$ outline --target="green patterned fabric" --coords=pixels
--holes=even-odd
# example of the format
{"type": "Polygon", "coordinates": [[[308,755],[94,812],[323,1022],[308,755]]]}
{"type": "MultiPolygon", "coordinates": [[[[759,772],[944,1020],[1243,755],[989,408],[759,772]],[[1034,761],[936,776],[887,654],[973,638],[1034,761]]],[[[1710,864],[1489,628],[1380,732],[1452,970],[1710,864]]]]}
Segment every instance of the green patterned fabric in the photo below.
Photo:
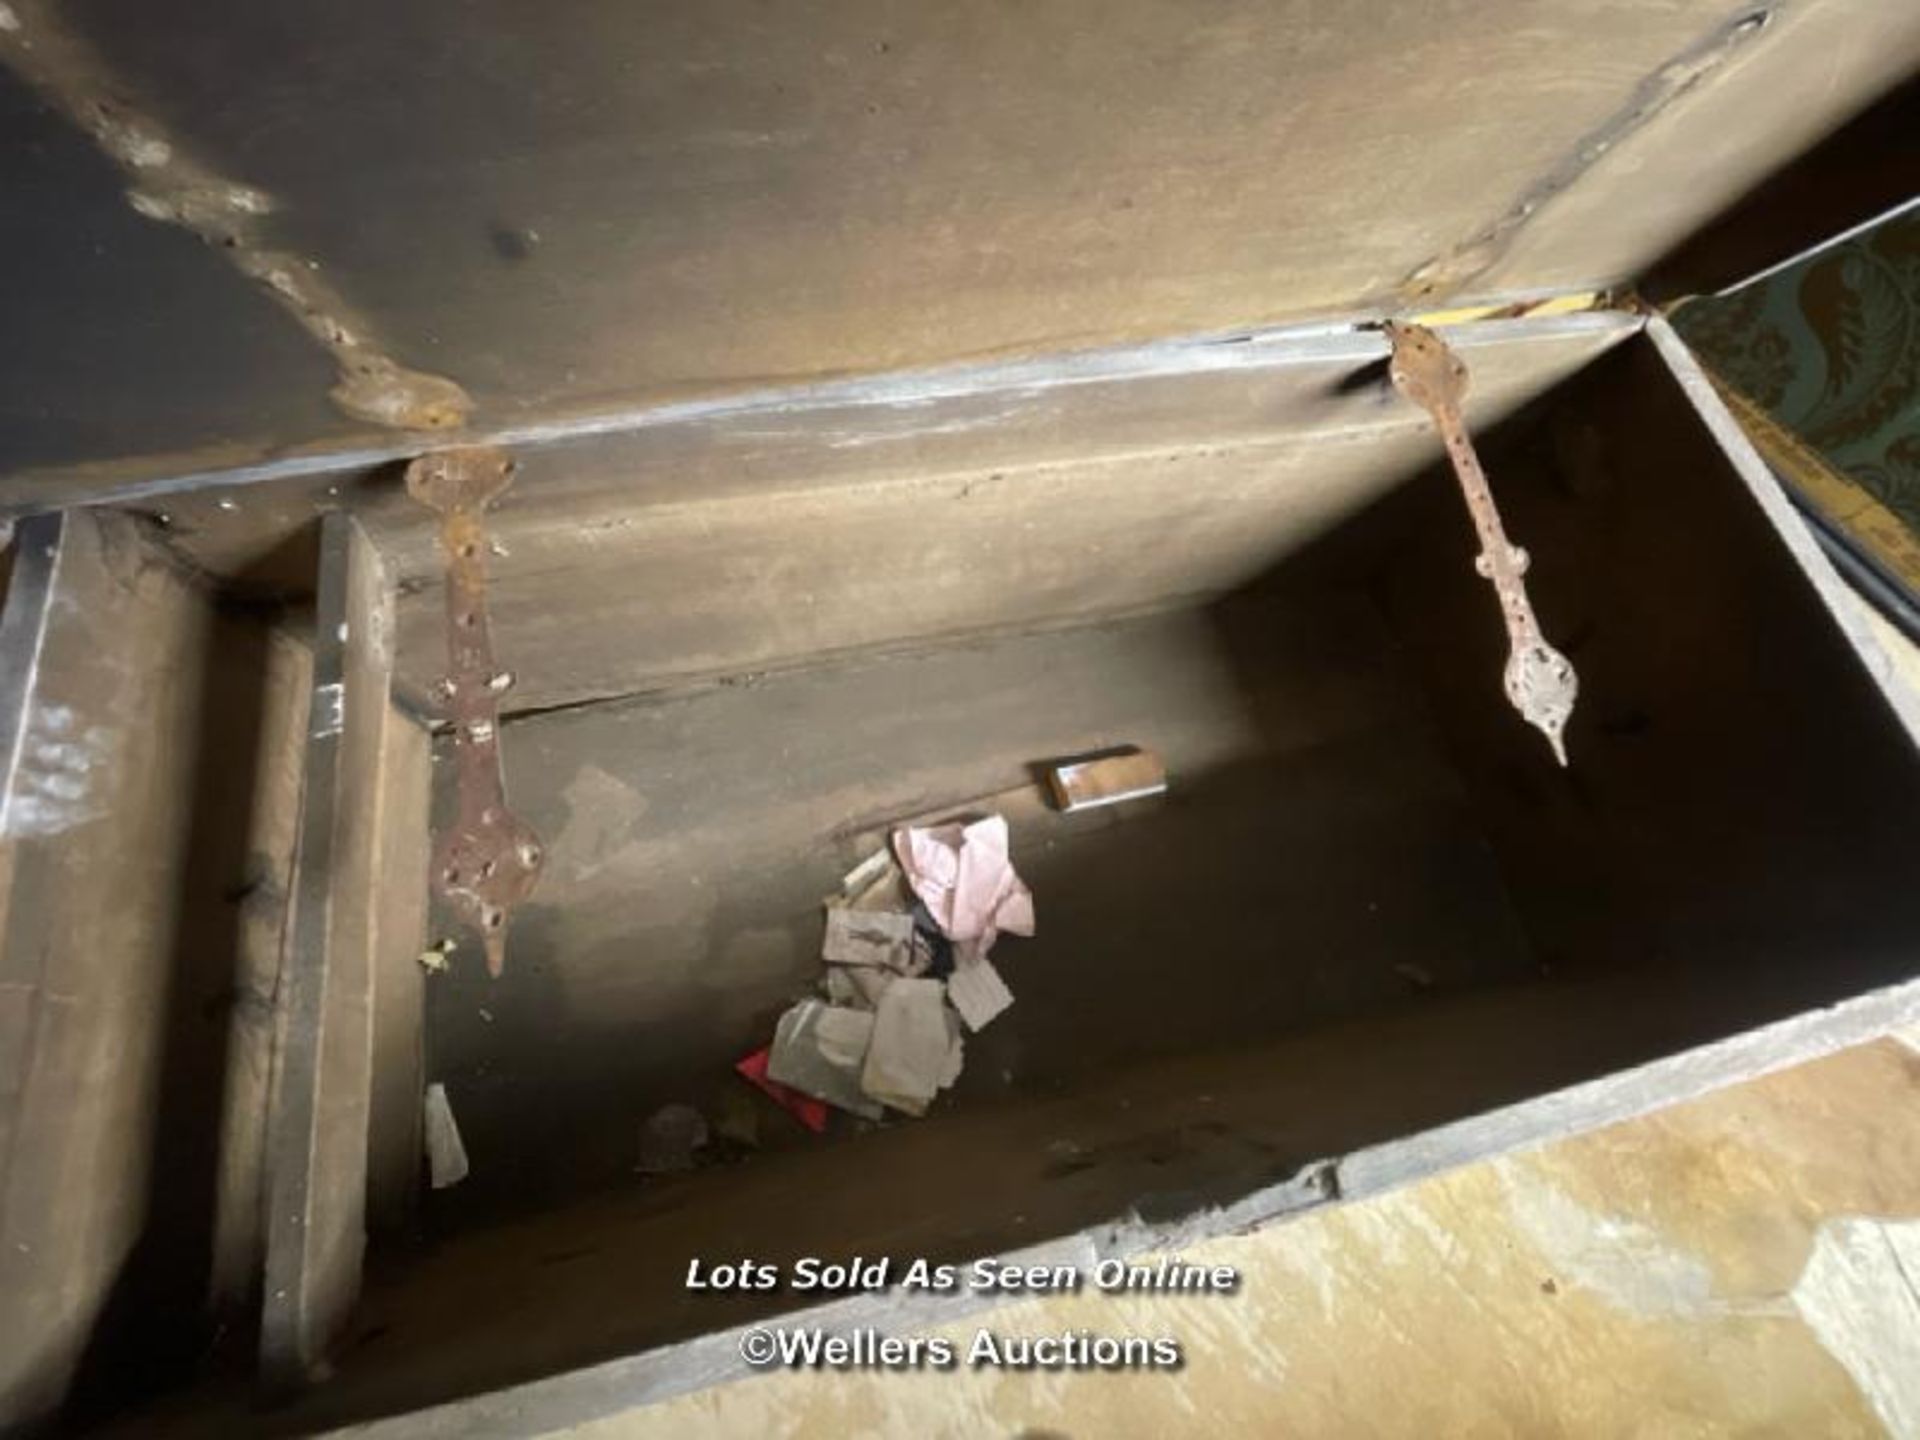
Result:
{"type": "Polygon", "coordinates": [[[1696,300],[1681,306],[1672,317],[1676,328],[1722,380],[1754,401],[1899,518],[1909,532],[1920,537],[1920,210],[1914,209],[1726,296],[1696,300]]]}

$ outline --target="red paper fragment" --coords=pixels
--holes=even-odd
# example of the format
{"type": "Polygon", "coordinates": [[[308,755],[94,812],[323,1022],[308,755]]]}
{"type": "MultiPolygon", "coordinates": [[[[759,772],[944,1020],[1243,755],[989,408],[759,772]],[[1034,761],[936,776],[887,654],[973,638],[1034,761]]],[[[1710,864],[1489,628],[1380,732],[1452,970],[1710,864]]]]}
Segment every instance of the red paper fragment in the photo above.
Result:
{"type": "Polygon", "coordinates": [[[771,1049],[769,1045],[740,1060],[735,1066],[736,1072],[763,1091],[775,1102],[791,1113],[806,1127],[816,1133],[825,1133],[828,1121],[829,1109],[828,1104],[767,1078],[771,1049]]]}

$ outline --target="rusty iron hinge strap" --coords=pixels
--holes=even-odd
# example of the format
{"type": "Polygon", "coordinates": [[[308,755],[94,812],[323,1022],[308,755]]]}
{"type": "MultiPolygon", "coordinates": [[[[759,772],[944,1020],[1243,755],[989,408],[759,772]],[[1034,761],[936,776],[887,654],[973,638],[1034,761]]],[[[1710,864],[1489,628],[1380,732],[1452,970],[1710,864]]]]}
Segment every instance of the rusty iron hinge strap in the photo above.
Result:
{"type": "Polygon", "coordinates": [[[1529,555],[1508,539],[1488,483],[1466,429],[1461,407],[1467,391],[1468,373],[1464,363],[1434,332],[1422,326],[1389,321],[1384,328],[1393,349],[1390,370],[1393,385],[1406,398],[1429,412],[1441,434],[1482,547],[1475,569],[1493,584],[1503,615],[1510,647],[1504,675],[1506,696],[1523,718],[1544,733],[1560,765],[1568,765],[1563,732],[1575,704],[1579,684],[1572,663],[1544,639],[1524,585],[1529,555]]]}
{"type": "Polygon", "coordinates": [[[409,494],[441,516],[440,541],[445,554],[449,671],[436,692],[452,725],[456,768],[456,806],[453,822],[437,839],[433,861],[433,887],[453,911],[482,935],[490,975],[502,974],[509,912],[531,895],[542,864],[541,842],[533,830],[507,809],[500,749],[499,701],[512,684],[512,676],[494,665],[487,607],[484,508],[512,483],[514,461],[496,448],[471,448],[427,455],[412,462],[405,477],[409,494]]]}

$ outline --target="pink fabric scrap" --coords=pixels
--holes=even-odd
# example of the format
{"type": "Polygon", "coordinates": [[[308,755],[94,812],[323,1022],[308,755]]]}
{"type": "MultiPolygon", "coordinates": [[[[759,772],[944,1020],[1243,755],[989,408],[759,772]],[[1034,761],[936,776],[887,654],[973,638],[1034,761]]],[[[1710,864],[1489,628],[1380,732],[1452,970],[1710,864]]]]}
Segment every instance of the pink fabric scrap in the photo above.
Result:
{"type": "Polygon", "coordinates": [[[894,850],[909,883],[943,933],[957,943],[961,962],[986,955],[1000,932],[1032,935],[1036,927],[1032,895],[1011,866],[1007,822],[997,813],[972,824],[898,829],[893,834],[894,850]]]}

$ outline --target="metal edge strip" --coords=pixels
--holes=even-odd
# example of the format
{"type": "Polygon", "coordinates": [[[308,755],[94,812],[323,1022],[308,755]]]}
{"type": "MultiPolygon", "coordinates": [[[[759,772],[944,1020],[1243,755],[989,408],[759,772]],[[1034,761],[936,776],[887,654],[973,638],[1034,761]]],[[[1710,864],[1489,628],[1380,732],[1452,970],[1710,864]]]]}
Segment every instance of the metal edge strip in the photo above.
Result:
{"type": "MultiPolygon", "coordinates": [[[[423,435],[383,444],[291,454],[251,463],[199,467],[143,478],[89,480],[85,469],[69,468],[0,478],[0,513],[27,514],[46,507],[135,502],[211,487],[229,488],[360,473],[442,448],[476,446],[526,448],[621,436],[665,426],[863,406],[911,406],[993,392],[1043,391],[1078,385],[1176,375],[1283,369],[1291,365],[1346,361],[1358,366],[1387,359],[1388,345],[1370,321],[1209,334],[1106,349],[755,389],[702,399],[669,402],[466,433],[423,435]]],[[[1479,320],[1448,328],[1451,340],[1464,349],[1583,336],[1627,336],[1641,327],[1643,316],[1620,310],[1593,311],[1479,320]]]]}
{"type": "Polygon", "coordinates": [[[1885,652],[1859,608],[1859,601],[1833,566],[1799,510],[1720,397],[1709,376],[1665,317],[1652,317],[1646,331],[1665,366],[1748,489],[1915,744],[1920,748],[1920,697],[1885,652]]]}

